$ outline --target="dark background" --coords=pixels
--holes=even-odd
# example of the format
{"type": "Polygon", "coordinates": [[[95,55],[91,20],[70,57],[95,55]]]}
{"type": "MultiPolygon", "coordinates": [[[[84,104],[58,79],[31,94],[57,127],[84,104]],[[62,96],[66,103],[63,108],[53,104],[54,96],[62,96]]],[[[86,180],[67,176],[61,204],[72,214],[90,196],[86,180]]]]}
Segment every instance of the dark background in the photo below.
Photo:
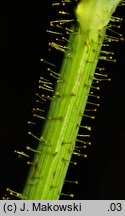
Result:
{"type": "MultiPolygon", "coordinates": [[[[19,159],[14,152],[15,149],[23,149],[27,143],[27,130],[28,132],[27,123],[31,114],[31,110],[35,102],[35,94],[37,90],[38,80],[41,73],[41,65],[39,60],[46,52],[48,40],[45,30],[49,18],[50,10],[48,0],[46,4],[31,2],[27,5],[20,2],[8,4],[1,7],[1,31],[0,49],[1,55],[0,62],[0,109],[0,143],[1,147],[0,154],[0,199],[4,195],[7,187],[9,187],[17,191],[21,191],[26,178],[27,168],[25,161],[19,159]]],[[[68,189],[69,191],[75,194],[75,199],[125,199],[125,172],[124,168],[125,162],[125,109],[124,101],[125,95],[124,82],[125,62],[124,58],[125,54],[125,42],[121,41],[120,42],[111,44],[109,50],[115,51],[115,58],[117,58],[117,62],[106,64],[106,68],[107,72],[112,79],[112,81],[101,84],[100,97],[100,107],[96,115],[96,119],[91,124],[93,125],[91,138],[92,140],[92,145],[88,150],[88,159],[79,158],[78,166],[70,169],[68,174],[70,179],[75,175],[76,180],[79,180],[79,185],[69,185],[64,187],[66,193],[68,189]]],[[[119,7],[116,14],[125,18],[125,7],[119,7]]],[[[117,30],[125,36],[125,20],[123,20],[121,28],[117,30]]]]}

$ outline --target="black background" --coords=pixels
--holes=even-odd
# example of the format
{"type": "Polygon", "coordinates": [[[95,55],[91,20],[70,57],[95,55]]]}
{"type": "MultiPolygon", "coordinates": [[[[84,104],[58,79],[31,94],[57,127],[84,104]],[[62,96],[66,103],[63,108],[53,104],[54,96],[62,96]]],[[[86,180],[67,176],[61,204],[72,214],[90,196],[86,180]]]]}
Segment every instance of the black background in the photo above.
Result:
{"type": "MultiPolygon", "coordinates": [[[[1,46],[0,53],[1,51],[0,76],[0,134],[0,199],[4,195],[6,188],[9,187],[17,191],[21,191],[26,178],[27,168],[24,162],[21,161],[14,152],[15,149],[22,148],[22,150],[27,143],[27,122],[30,117],[31,110],[34,105],[35,99],[35,95],[41,71],[41,65],[39,60],[46,52],[48,42],[45,30],[48,22],[50,12],[49,3],[47,0],[45,4],[35,2],[27,4],[19,2],[8,4],[1,7],[1,38],[0,42],[1,46]]],[[[75,199],[125,199],[125,172],[124,168],[125,162],[125,109],[124,100],[125,94],[124,85],[125,61],[125,42],[121,42],[110,44],[110,50],[115,51],[116,63],[110,63],[106,67],[107,72],[112,79],[112,81],[101,84],[100,97],[101,95],[100,106],[93,124],[92,137],[92,145],[88,151],[88,158],[86,159],[80,158],[78,165],[69,171],[69,180],[75,175],[76,180],[79,180],[79,185],[65,186],[65,194],[68,190],[76,195],[75,199]]],[[[119,14],[120,17],[124,17],[125,7],[119,7],[116,14],[119,14]]],[[[121,29],[119,30],[125,37],[125,20],[123,20],[121,29]]]]}

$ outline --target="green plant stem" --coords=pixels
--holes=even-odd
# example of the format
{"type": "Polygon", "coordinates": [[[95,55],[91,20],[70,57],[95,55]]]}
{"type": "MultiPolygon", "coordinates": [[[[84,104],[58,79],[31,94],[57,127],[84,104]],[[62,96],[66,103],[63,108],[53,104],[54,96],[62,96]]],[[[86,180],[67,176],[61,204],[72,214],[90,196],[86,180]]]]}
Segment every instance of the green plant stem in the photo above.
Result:
{"type": "MultiPolygon", "coordinates": [[[[106,29],[104,28],[101,34],[97,31],[97,36],[95,41],[89,41],[89,38],[87,38],[86,44],[84,40],[84,35],[80,31],[77,33],[71,33],[69,40],[71,42],[68,44],[69,50],[65,53],[65,57],[61,69],[60,74],[55,90],[48,115],[45,124],[38,147],[38,153],[35,154],[34,158],[23,193],[23,196],[27,199],[46,200],[59,199],[66,175],[69,164],[73,153],[75,146],[76,141],[80,124],[83,116],[89,93],[93,79],[99,56],[106,29]]],[[[76,154],[78,157],[79,155],[77,152],[76,154]]]]}

